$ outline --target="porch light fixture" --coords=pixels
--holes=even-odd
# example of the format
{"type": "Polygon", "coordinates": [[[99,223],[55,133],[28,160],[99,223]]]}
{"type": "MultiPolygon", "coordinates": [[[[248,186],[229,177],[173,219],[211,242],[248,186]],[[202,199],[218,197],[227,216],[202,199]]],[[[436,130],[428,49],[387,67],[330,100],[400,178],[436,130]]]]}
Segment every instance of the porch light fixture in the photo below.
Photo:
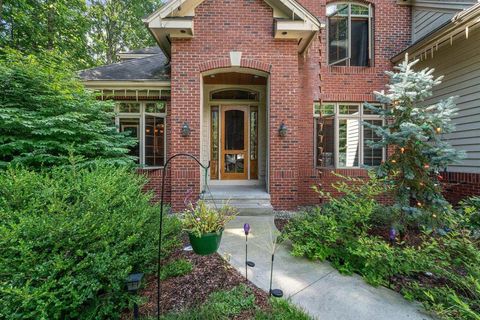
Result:
{"type": "Polygon", "coordinates": [[[191,130],[187,122],[184,122],[184,123],[181,129],[181,133],[183,137],[187,137],[190,136],[191,130]]]}
{"type": "Polygon", "coordinates": [[[282,122],[278,130],[279,134],[281,137],[285,137],[287,135],[288,129],[284,122],[282,120],[282,122]]]}
{"type": "MultiPolygon", "coordinates": [[[[139,288],[144,274],[142,273],[136,273],[128,275],[128,276],[125,282],[126,282],[127,289],[130,293],[135,294],[139,288]]],[[[139,318],[139,312],[137,303],[134,303],[133,318],[136,320],[139,318]]]]}

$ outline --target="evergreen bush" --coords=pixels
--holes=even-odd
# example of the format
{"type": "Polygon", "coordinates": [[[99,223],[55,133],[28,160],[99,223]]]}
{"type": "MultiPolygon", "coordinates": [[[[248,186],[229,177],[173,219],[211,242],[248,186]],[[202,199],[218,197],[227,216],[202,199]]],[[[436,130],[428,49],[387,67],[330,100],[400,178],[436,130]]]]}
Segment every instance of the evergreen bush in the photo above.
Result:
{"type": "MultiPolygon", "coordinates": [[[[126,292],[124,280],[130,272],[148,272],[157,255],[158,227],[158,206],[151,204],[151,195],[142,191],[146,179],[127,168],[118,168],[112,165],[99,164],[91,168],[55,168],[50,171],[33,171],[10,167],[0,173],[0,319],[117,319],[133,297],[126,292]]],[[[164,225],[164,255],[181,242],[178,237],[181,227],[177,219],[166,217],[164,225]]]]}

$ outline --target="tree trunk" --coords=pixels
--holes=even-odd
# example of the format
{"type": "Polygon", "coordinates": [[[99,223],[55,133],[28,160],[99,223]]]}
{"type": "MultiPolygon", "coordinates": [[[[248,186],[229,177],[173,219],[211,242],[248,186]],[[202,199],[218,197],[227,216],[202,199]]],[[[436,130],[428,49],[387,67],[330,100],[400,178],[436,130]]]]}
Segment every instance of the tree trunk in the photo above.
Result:
{"type": "Polygon", "coordinates": [[[54,43],[54,28],[53,26],[54,20],[53,3],[49,1],[50,2],[47,2],[48,7],[47,16],[47,49],[49,50],[53,49],[54,43]]]}
{"type": "MultiPolygon", "coordinates": [[[[3,7],[3,0],[0,0],[0,22],[2,21],[3,7]]],[[[3,25],[1,24],[0,23],[0,28],[4,29],[3,28],[3,25]]]]}

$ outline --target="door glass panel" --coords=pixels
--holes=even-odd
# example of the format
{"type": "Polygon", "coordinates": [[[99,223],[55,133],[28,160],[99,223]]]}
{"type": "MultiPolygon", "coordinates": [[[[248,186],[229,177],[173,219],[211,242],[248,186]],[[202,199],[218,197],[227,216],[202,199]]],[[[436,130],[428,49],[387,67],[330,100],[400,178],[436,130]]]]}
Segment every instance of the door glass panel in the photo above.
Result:
{"type": "Polygon", "coordinates": [[[258,110],[251,107],[250,116],[250,179],[258,179],[258,122],[258,110]]]}
{"type": "Polygon", "coordinates": [[[224,165],[225,163],[225,173],[244,173],[244,155],[242,154],[225,154],[224,165]]]}
{"type": "Polygon", "coordinates": [[[252,110],[250,113],[250,159],[252,160],[256,160],[257,158],[258,140],[257,136],[258,134],[258,114],[257,110],[252,110]]]}
{"type": "Polygon", "coordinates": [[[359,131],[360,127],[359,120],[349,119],[340,119],[339,122],[339,159],[338,159],[340,167],[357,167],[359,162],[359,131]]]}
{"type": "Polygon", "coordinates": [[[244,140],[244,112],[239,110],[230,110],[225,112],[225,150],[244,150],[245,141],[244,140]]]}
{"type": "Polygon", "coordinates": [[[211,179],[218,180],[218,170],[219,148],[219,114],[218,107],[212,107],[211,112],[211,166],[210,173],[211,179]]]}

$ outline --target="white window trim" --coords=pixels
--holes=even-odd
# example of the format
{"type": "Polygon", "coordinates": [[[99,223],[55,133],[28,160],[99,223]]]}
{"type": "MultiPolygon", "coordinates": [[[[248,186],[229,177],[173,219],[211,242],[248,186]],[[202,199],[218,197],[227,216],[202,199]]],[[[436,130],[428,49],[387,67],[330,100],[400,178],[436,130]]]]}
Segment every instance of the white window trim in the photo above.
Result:
{"type": "Polygon", "coordinates": [[[344,66],[350,67],[351,53],[351,21],[352,17],[368,18],[368,49],[369,65],[364,67],[374,67],[374,58],[373,52],[374,48],[373,41],[374,32],[373,19],[373,8],[371,4],[366,5],[366,4],[353,1],[351,2],[338,2],[330,3],[326,6],[333,5],[348,5],[348,23],[347,38],[348,50],[347,57],[332,63],[330,63],[329,44],[329,25],[328,21],[333,14],[327,15],[326,32],[326,54],[327,66],[337,66],[341,63],[345,61],[346,65],[344,66]],[[368,16],[351,14],[351,4],[366,7],[367,7],[369,11],[368,16]]]}
{"type": "Polygon", "coordinates": [[[143,169],[161,169],[165,166],[145,166],[145,116],[154,116],[159,118],[163,118],[164,126],[164,165],[167,157],[167,125],[166,116],[168,111],[167,109],[167,105],[165,101],[136,101],[120,100],[115,102],[115,125],[118,131],[120,131],[120,119],[139,119],[139,132],[140,130],[139,139],[139,167],[143,169]],[[123,113],[119,112],[119,103],[140,103],[140,113],[123,113]],[[146,105],[148,103],[163,103],[165,106],[165,112],[161,113],[150,113],[145,111],[146,105]]]}
{"type": "MultiPolygon", "coordinates": [[[[353,169],[361,169],[365,168],[364,161],[364,148],[365,144],[364,137],[364,120],[382,120],[382,124],[384,124],[384,120],[379,115],[371,114],[364,114],[364,110],[365,108],[364,103],[350,102],[323,102],[325,103],[315,102],[313,108],[315,120],[321,116],[315,113],[315,105],[334,105],[334,111],[334,167],[325,167],[317,165],[318,148],[317,147],[317,121],[314,121],[314,166],[317,168],[353,169]],[[359,121],[359,145],[358,166],[339,166],[339,119],[355,119],[359,121]],[[359,115],[339,114],[339,105],[359,106],[359,115]]],[[[386,148],[382,148],[382,161],[385,161],[386,157],[386,148]]],[[[369,103],[372,105],[377,106],[381,106],[381,104],[375,103],[369,103]]]]}

